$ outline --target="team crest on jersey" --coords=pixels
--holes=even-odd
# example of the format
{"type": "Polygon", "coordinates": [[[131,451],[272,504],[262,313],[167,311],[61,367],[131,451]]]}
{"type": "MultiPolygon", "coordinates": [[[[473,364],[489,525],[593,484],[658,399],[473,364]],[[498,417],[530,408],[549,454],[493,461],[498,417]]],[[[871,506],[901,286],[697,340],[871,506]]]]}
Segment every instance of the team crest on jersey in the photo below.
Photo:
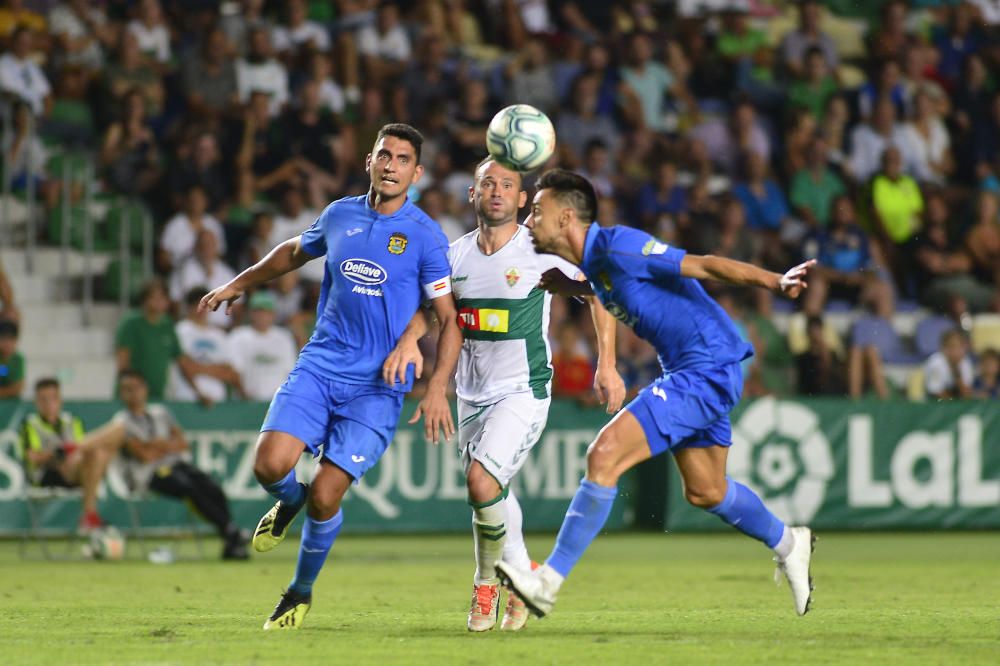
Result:
{"type": "Polygon", "coordinates": [[[400,255],[405,251],[408,241],[408,239],[406,235],[400,232],[395,232],[390,236],[387,248],[389,252],[396,255],[400,255]]]}
{"type": "Polygon", "coordinates": [[[655,239],[651,239],[642,247],[642,254],[647,256],[664,254],[669,246],[655,239]]]}
{"type": "Polygon", "coordinates": [[[510,267],[505,273],[506,281],[509,287],[514,287],[520,279],[521,275],[519,269],[515,267],[510,267]]]}

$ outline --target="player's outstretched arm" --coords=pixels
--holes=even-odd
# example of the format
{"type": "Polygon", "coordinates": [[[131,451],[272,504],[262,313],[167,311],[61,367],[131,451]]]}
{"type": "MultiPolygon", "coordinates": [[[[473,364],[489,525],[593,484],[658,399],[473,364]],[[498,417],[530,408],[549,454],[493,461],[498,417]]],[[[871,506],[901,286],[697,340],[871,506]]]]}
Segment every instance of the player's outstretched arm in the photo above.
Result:
{"type": "Polygon", "coordinates": [[[234,302],[240,298],[246,290],[269,281],[289,272],[297,269],[315,257],[304,251],[301,246],[301,237],[295,237],[278,245],[257,263],[243,271],[227,284],[215,288],[203,297],[199,305],[199,311],[215,311],[225,302],[227,315],[231,313],[234,302]]]}
{"type": "Polygon", "coordinates": [[[783,275],[766,270],[751,264],[726,258],[709,255],[694,255],[688,254],[683,257],[680,264],[680,272],[682,276],[698,279],[710,279],[737,285],[761,287],[784,294],[795,299],[807,285],[805,279],[810,269],[816,265],[816,260],[809,260],[792,268],[783,275]]]}
{"type": "Polygon", "coordinates": [[[436,444],[441,436],[449,440],[454,434],[455,428],[446,392],[450,379],[454,374],[463,338],[457,322],[457,312],[454,296],[450,293],[432,300],[431,304],[440,326],[436,364],[428,383],[427,391],[409,422],[413,425],[423,414],[425,437],[436,444]]]}
{"type": "Polygon", "coordinates": [[[616,352],[615,348],[617,320],[602,306],[595,295],[588,298],[597,337],[598,349],[597,368],[594,379],[594,389],[601,404],[606,404],[606,410],[608,414],[613,414],[620,409],[625,398],[626,390],[624,382],[616,368],[616,352]]]}
{"type": "Polygon", "coordinates": [[[422,378],[423,356],[419,348],[418,341],[431,329],[428,320],[429,311],[421,306],[414,315],[394,348],[387,357],[383,365],[382,374],[384,382],[392,387],[395,383],[406,384],[406,370],[410,364],[414,365],[416,379],[422,378]]]}

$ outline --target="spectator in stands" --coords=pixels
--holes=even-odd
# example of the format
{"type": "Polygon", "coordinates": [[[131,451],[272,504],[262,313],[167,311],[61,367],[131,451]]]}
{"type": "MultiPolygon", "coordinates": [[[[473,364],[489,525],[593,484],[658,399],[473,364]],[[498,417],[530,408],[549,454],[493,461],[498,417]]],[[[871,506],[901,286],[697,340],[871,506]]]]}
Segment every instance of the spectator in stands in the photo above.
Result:
{"type": "Polygon", "coordinates": [[[810,315],[807,320],[808,349],[796,357],[797,375],[797,391],[800,396],[843,396],[846,391],[843,362],[825,340],[823,319],[817,315],[810,315]]]}
{"type": "Polygon", "coordinates": [[[41,133],[44,141],[71,149],[76,148],[92,149],[96,141],[96,123],[95,116],[87,98],[88,74],[78,65],[67,65],[57,74],[52,110],[49,117],[41,126],[41,133]]]}
{"type": "Polygon", "coordinates": [[[937,70],[949,84],[954,85],[958,80],[961,73],[963,64],[966,58],[978,52],[982,46],[982,42],[975,25],[974,8],[968,3],[961,2],[950,10],[951,19],[946,29],[938,29],[934,31],[933,40],[940,54],[937,70]]]}
{"type": "MultiPolygon", "coordinates": [[[[133,370],[143,378],[150,397],[154,400],[160,400],[164,398],[170,364],[176,362],[180,373],[194,387],[193,379],[198,370],[197,363],[183,353],[174,328],[174,323],[168,315],[170,304],[167,288],[161,280],[153,279],[144,285],[140,295],[140,310],[125,317],[120,321],[115,336],[116,362],[118,370],[133,370]]],[[[203,396],[198,399],[203,402],[209,402],[203,396]]]]}
{"type": "Polygon", "coordinates": [[[315,300],[319,297],[315,290],[306,288],[301,282],[298,271],[291,271],[274,280],[270,285],[275,299],[275,322],[291,331],[295,339],[297,347],[299,350],[305,345],[312,333],[315,326],[316,316],[315,300]]]}
{"type": "MultiPolygon", "coordinates": [[[[221,259],[217,236],[209,229],[203,229],[197,233],[193,254],[177,266],[170,277],[170,293],[172,301],[180,305],[184,304],[185,296],[194,288],[210,284],[225,284],[235,277],[235,271],[221,259]]],[[[234,308],[235,317],[226,313],[226,308],[221,308],[207,314],[207,320],[210,324],[227,330],[234,321],[238,321],[243,306],[237,302],[234,308]]]]}
{"type": "Polygon", "coordinates": [[[250,95],[250,99],[244,114],[241,136],[241,140],[235,160],[236,167],[241,173],[249,178],[254,193],[273,193],[276,188],[299,185],[302,180],[302,174],[297,160],[291,155],[286,131],[282,123],[270,115],[270,103],[266,94],[262,92],[255,92],[250,95]]]}
{"type": "Polygon", "coordinates": [[[882,159],[883,169],[872,180],[870,188],[872,221],[883,255],[890,266],[899,286],[905,287],[907,280],[904,274],[910,263],[904,249],[920,227],[920,217],[925,206],[919,186],[914,179],[902,172],[903,160],[901,152],[894,146],[890,146],[884,151],[882,159]]]}
{"type": "Polygon", "coordinates": [[[273,33],[274,49],[280,54],[285,54],[289,63],[299,60],[301,56],[308,52],[326,52],[330,50],[331,45],[329,33],[322,25],[309,19],[307,3],[303,0],[288,0],[285,6],[287,24],[275,28],[273,33]]]}
{"type": "Polygon", "coordinates": [[[850,137],[851,152],[848,164],[845,165],[855,182],[866,183],[877,173],[882,163],[884,153],[889,146],[898,147],[908,145],[902,129],[896,122],[896,108],[890,99],[882,97],[876,101],[869,121],[858,125],[852,131],[850,137]]]}
{"type": "Polygon", "coordinates": [[[747,220],[747,226],[753,230],[777,234],[781,229],[790,212],[786,198],[780,186],[770,175],[767,160],[759,152],[751,151],[744,154],[742,158],[741,179],[732,187],[732,193],[743,204],[747,220]]]}
{"type": "Polygon", "coordinates": [[[714,164],[727,174],[734,175],[738,167],[740,156],[746,152],[753,152],[762,156],[766,162],[770,160],[771,151],[770,142],[765,132],[758,122],[755,109],[748,99],[740,97],[732,109],[728,121],[710,120],[695,127],[688,137],[702,143],[714,164]]]}
{"type": "Polygon", "coordinates": [[[806,52],[804,77],[796,80],[788,87],[788,103],[793,107],[807,108],[815,118],[821,118],[827,103],[831,96],[838,92],[839,86],[833,74],[829,69],[823,51],[817,47],[812,47],[806,52]]]}
{"type": "Polygon", "coordinates": [[[365,70],[369,78],[380,85],[401,75],[410,57],[412,48],[409,36],[400,19],[398,6],[391,2],[383,2],[378,5],[375,23],[363,26],[357,35],[357,48],[363,59],[365,70]]]}
{"type": "Polygon", "coordinates": [[[114,48],[117,41],[117,27],[107,20],[106,12],[86,0],[69,0],[58,4],[50,10],[48,17],[51,34],[57,48],[58,61],[65,64],[79,65],[90,72],[96,72],[102,69],[106,61],[105,53],[114,48]]]}
{"type": "Polygon", "coordinates": [[[148,195],[158,184],[161,176],[159,147],[147,118],[143,93],[137,89],[131,89],[121,101],[123,112],[121,118],[109,126],[104,136],[99,161],[109,185],[121,194],[148,195]]]}
{"type": "Polygon", "coordinates": [[[141,91],[145,115],[152,119],[158,118],[163,112],[166,96],[166,89],[160,73],[154,63],[144,58],[138,37],[132,31],[122,31],[115,61],[104,69],[103,76],[103,86],[108,96],[104,104],[117,104],[134,90],[141,91]]]}
{"type": "MultiPolygon", "coordinates": [[[[601,139],[594,139],[585,147],[583,163],[578,167],[577,171],[591,182],[599,198],[612,198],[616,190],[614,179],[614,166],[610,158],[607,145],[601,139]]],[[[611,223],[604,218],[599,218],[606,224],[611,223]]]]}
{"type": "Polygon", "coordinates": [[[895,56],[877,63],[872,80],[861,87],[858,93],[858,105],[861,118],[865,120],[871,117],[876,101],[883,98],[890,99],[898,115],[904,112],[905,100],[905,89],[901,81],[901,73],[899,63],[895,56]]]}
{"type": "Polygon", "coordinates": [[[967,341],[961,330],[954,329],[943,333],[941,340],[940,350],[928,358],[924,365],[924,377],[926,393],[929,397],[940,400],[958,398],[966,399],[973,397],[974,372],[972,363],[968,355],[967,341]]]}
{"type": "Polygon", "coordinates": [[[451,147],[450,151],[452,168],[472,171],[484,155],[484,135],[494,112],[489,106],[488,90],[484,82],[477,79],[470,79],[462,88],[458,105],[447,124],[451,147]]]}
{"type": "Polygon", "coordinates": [[[2,147],[4,167],[10,176],[10,186],[13,191],[22,194],[28,190],[29,184],[44,202],[47,209],[54,209],[58,202],[60,189],[60,182],[49,178],[47,170],[48,152],[36,131],[31,128],[33,120],[29,106],[25,102],[19,101],[14,104],[13,112],[13,132],[4,132],[2,147]]]}
{"type": "Polygon", "coordinates": [[[818,134],[810,141],[806,166],[793,175],[790,186],[790,202],[798,216],[813,228],[821,228],[826,226],[829,220],[834,200],[846,191],[843,181],[829,165],[828,160],[829,147],[825,138],[818,134]]]}
{"type": "Polygon", "coordinates": [[[803,303],[804,312],[816,315],[822,313],[828,297],[847,302],[854,306],[863,303],[875,302],[876,311],[887,312],[892,310],[892,293],[889,284],[882,279],[877,263],[878,249],[857,223],[853,203],[849,196],[842,194],[835,198],[831,205],[830,223],[828,227],[814,230],[805,240],[802,254],[804,259],[817,259],[803,303]]]}
{"type": "MultiPolygon", "coordinates": [[[[433,34],[427,34],[422,37],[418,47],[418,56],[415,62],[410,65],[402,76],[401,85],[406,92],[401,101],[397,99],[395,106],[395,114],[400,117],[407,117],[419,125],[423,120],[426,113],[438,100],[452,100],[458,97],[459,85],[447,62],[446,44],[440,36],[433,34]]],[[[362,124],[375,129],[369,133],[373,139],[382,120],[373,120],[377,115],[382,113],[380,88],[368,87],[363,94],[367,99],[362,102],[369,112],[364,114],[362,124]]],[[[367,141],[367,134],[359,132],[357,146],[365,151],[375,141],[367,141]]]]}
{"type": "Polygon", "coordinates": [[[25,367],[25,361],[23,356],[17,349],[19,326],[15,321],[0,319],[0,400],[20,400],[24,385],[25,367]]]}
{"type": "Polygon", "coordinates": [[[233,351],[233,364],[239,373],[244,391],[248,399],[265,402],[271,399],[277,389],[285,380],[295,364],[299,349],[293,336],[288,330],[274,324],[276,303],[274,295],[267,291],[257,291],[249,301],[250,324],[238,327],[230,333],[230,345],[233,351]]]}
{"type": "Polygon", "coordinates": [[[906,29],[907,7],[905,0],[891,0],[882,5],[879,11],[879,22],[878,27],[868,38],[869,53],[873,58],[882,60],[895,57],[904,50],[909,40],[909,36],[906,29]]]}
{"type": "Polygon", "coordinates": [[[839,61],[836,46],[832,38],[821,30],[821,3],[817,0],[803,0],[799,5],[799,23],[797,29],[787,33],[783,39],[780,47],[781,61],[786,70],[796,77],[802,77],[805,70],[805,58],[810,48],[819,48],[825,57],[827,66],[830,71],[836,71],[839,61]]]}
{"type": "Polygon", "coordinates": [[[918,42],[910,45],[904,50],[902,83],[904,91],[904,102],[907,113],[912,114],[915,109],[915,99],[918,93],[923,93],[927,96],[935,113],[939,118],[948,116],[952,105],[947,92],[942,86],[932,75],[937,75],[933,68],[933,63],[936,57],[933,47],[918,42]]]}
{"type": "Polygon", "coordinates": [[[594,368],[591,353],[576,322],[570,318],[560,326],[555,338],[556,348],[552,356],[553,376],[552,392],[554,397],[585,400],[589,397],[593,382],[594,368]]]}
{"type": "Polygon", "coordinates": [[[315,52],[309,56],[309,81],[314,82],[319,86],[319,92],[320,108],[338,117],[344,113],[347,107],[347,93],[333,76],[333,70],[330,56],[322,52],[315,52]]]}
{"type": "Polygon", "coordinates": [[[993,298],[995,290],[991,285],[979,281],[971,273],[973,265],[971,256],[957,236],[947,200],[941,192],[929,192],[926,201],[926,208],[922,230],[916,240],[913,255],[914,277],[918,285],[918,294],[920,301],[942,312],[952,295],[962,295],[976,312],[988,309],[993,298]]]}
{"type": "Polygon", "coordinates": [[[571,88],[568,107],[560,113],[555,121],[558,139],[556,147],[562,150],[565,162],[574,164],[582,160],[584,149],[588,142],[594,139],[601,139],[608,145],[612,153],[616,153],[621,143],[620,133],[610,116],[599,114],[599,95],[600,81],[595,75],[584,73],[575,79],[571,88]]]}
{"type": "Polygon", "coordinates": [[[243,56],[249,51],[251,39],[251,33],[254,28],[262,28],[269,32],[274,28],[273,23],[264,10],[265,0],[240,0],[234,10],[229,12],[222,12],[220,26],[223,30],[231,47],[238,55],[243,56]]]}
{"type": "Polygon", "coordinates": [[[972,260],[973,275],[979,280],[996,288],[1000,288],[1000,200],[997,195],[990,192],[982,191],[978,194],[976,212],[976,223],[969,231],[966,237],[966,249],[972,260]]]}
{"type": "Polygon", "coordinates": [[[171,202],[175,210],[182,209],[191,187],[201,186],[208,199],[208,210],[219,216],[221,211],[225,210],[232,194],[231,177],[224,164],[217,136],[213,132],[204,131],[196,134],[189,140],[181,143],[177,155],[177,160],[170,171],[171,202]]]}
{"type": "Polygon", "coordinates": [[[252,28],[249,35],[249,46],[247,55],[236,62],[237,89],[240,103],[247,104],[254,93],[262,93],[267,103],[267,112],[272,117],[278,116],[288,101],[290,92],[287,69],[272,56],[270,33],[268,28],[259,25],[252,28]]]}
{"type": "Polygon", "coordinates": [[[177,323],[175,329],[182,352],[198,363],[198,368],[193,377],[197,393],[182,375],[176,365],[172,367],[168,386],[170,400],[188,402],[206,401],[212,403],[225,402],[230,394],[230,387],[234,397],[244,396],[239,375],[232,365],[233,354],[227,333],[210,321],[212,313],[199,312],[200,299],[208,292],[204,286],[195,286],[187,291],[181,299],[186,313],[185,318],[177,323]]]}
{"type": "Polygon", "coordinates": [[[29,7],[25,7],[25,0],[6,0],[0,8],[0,40],[6,41],[18,27],[23,26],[29,29],[36,34],[44,36],[47,31],[46,17],[29,7]]]}
{"type": "Polygon", "coordinates": [[[506,99],[508,103],[527,103],[547,113],[553,113],[559,103],[554,72],[549,60],[549,54],[544,41],[540,38],[531,37],[525,45],[506,65],[504,71],[507,81],[506,99]]]}
{"type": "Polygon", "coordinates": [[[423,190],[417,203],[424,212],[439,225],[449,241],[453,242],[469,231],[452,213],[451,199],[438,187],[430,187],[423,190]]]}
{"type": "Polygon", "coordinates": [[[975,398],[994,399],[1000,398],[1000,351],[993,349],[987,349],[980,354],[978,372],[973,386],[975,398]]]}
{"type": "Polygon", "coordinates": [[[636,197],[636,207],[641,227],[648,231],[655,229],[661,216],[677,217],[685,211],[687,204],[687,197],[685,189],[677,183],[677,165],[672,161],[667,160],[660,163],[657,167],[654,179],[643,184],[638,191],[636,197]]]}
{"type": "Polygon", "coordinates": [[[192,52],[184,61],[181,71],[181,81],[189,114],[195,119],[203,119],[210,122],[217,122],[223,115],[233,111],[239,103],[235,60],[229,55],[225,33],[219,28],[214,28],[205,35],[201,49],[192,52]]]}
{"type": "Polygon", "coordinates": [[[894,310],[892,298],[870,300],[866,305],[871,313],[856,319],[851,328],[851,342],[848,352],[847,379],[849,396],[855,399],[860,398],[867,387],[872,387],[879,398],[887,400],[890,396],[890,391],[884,370],[884,363],[913,363],[916,359],[904,349],[899,335],[893,326],[891,320],[894,310]]]}
{"type": "Polygon", "coordinates": [[[64,410],[59,381],[54,378],[43,378],[36,381],[34,400],[35,412],[24,417],[18,429],[20,453],[24,463],[27,481],[33,486],[50,487],[81,488],[83,509],[79,523],[80,531],[95,529],[105,525],[98,512],[98,491],[109,462],[117,451],[116,447],[107,445],[101,437],[85,437],[83,426],[79,418],[64,410]]]}
{"type": "Polygon", "coordinates": [[[269,212],[261,211],[254,214],[251,224],[251,230],[242,250],[238,264],[239,267],[246,267],[254,265],[268,253],[274,246],[271,238],[274,226],[273,215],[269,212]]]}
{"type": "Polygon", "coordinates": [[[932,100],[926,92],[918,91],[913,97],[913,112],[911,120],[903,126],[903,137],[912,153],[912,163],[913,175],[923,184],[943,185],[954,167],[950,146],[950,137],[936,110],[932,100]]]}
{"type": "Polygon", "coordinates": [[[849,176],[848,159],[848,140],[850,136],[848,125],[850,118],[850,111],[844,95],[838,94],[828,98],[820,126],[819,132],[826,140],[828,149],[827,160],[833,168],[837,169],[839,175],[843,177],[849,176]]]}
{"type": "Polygon", "coordinates": [[[0,90],[21,99],[27,103],[35,117],[47,116],[52,105],[51,86],[43,70],[30,58],[33,48],[33,37],[31,29],[22,25],[15,29],[11,37],[10,50],[0,56],[0,90]]]}
{"type": "Polygon", "coordinates": [[[5,270],[3,268],[2,264],[0,264],[0,321],[11,321],[17,323],[20,319],[20,313],[17,307],[15,295],[5,270]]]}
{"type": "Polygon", "coordinates": [[[198,236],[201,231],[207,231],[215,235],[220,256],[226,252],[225,234],[221,223],[207,211],[209,201],[205,191],[200,185],[193,185],[186,192],[184,208],[172,217],[164,228],[160,241],[160,264],[164,270],[171,271],[181,266],[185,260],[193,255],[198,236]]]}
{"type": "Polygon", "coordinates": [[[161,6],[158,0],[139,0],[137,17],[129,22],[125,30],[136,37],[143,58],[153,65],[163,68],[170,63],[172,57],[170,39],[170,32],[165,22],[161,6]]]}
{"type": "Polygon", "coordinates": [[[233,520],[225,493],[214,480],[185,459],[190,447],[183,431],[173,414],[163,405],[147,403],[150,396],[143,374],[133,370],[124,370],[119,373],[117,392],[125,408],[115,414],[105,430],[106,439],[120,447],[126,484],[132,493],[140,493],[150,490],[159,495],[189,502],[200,516],[215,527],[223,541],[222,559],[244,560],[248,558],[247,537],[233,520]]]}
{"type": "Polygon", "coordinates": [[[284,119],[288,149],[305,180],[309,195],[309,202],[312,208],[322,210],[331,200],[342,197],[346,174],[347,157],[353,149],[349,144],[349,136],[344,133],[332,112],[323,109],[320,94],[320,84],[314,81],[306,81],[299,90],[298,107],[284,119]]]}
{"type": "MultiPolygon", "coordinates": [[[[691,226],[692,238],[692,245],[699,253],[712,254],[746,262],[756,262],[759,253],[758,238],[747,229],[745,209],[741,201],[734,196],[724,196],[720,203],[717,217],[713,209],[705,209],[700,219],[693,217],[691,226]]],[[[698,215],[697,208],[689,212],[698,215]]]]}

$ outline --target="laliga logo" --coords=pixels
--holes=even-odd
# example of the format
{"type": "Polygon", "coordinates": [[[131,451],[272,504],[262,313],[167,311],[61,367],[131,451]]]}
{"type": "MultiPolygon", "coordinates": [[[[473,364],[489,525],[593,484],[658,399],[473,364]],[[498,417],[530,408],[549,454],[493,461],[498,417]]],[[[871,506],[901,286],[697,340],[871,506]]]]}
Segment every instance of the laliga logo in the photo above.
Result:
{"type": "Polygon", "coordinates": [[[750,406],[733,427],[733,445],[729,453],[728,470],[729,474],[752,489],[763,498],[770,509],[782,520],[794,524],[805,524],[814,516],[823,503],[828,482],[834,475],[834,465],[830,445],[824,434],[818,429],[819,419],[812,410],[800,404],[764,398],[750,406]]]}
{"type": "Polygon", "coordinates": [[[340,271],[347,279],[358,284],[370,286],[384,283],[388,276],[386,270],[376,263],[365,259],[355,258],[343,260],[340,265],[340,271]]]}

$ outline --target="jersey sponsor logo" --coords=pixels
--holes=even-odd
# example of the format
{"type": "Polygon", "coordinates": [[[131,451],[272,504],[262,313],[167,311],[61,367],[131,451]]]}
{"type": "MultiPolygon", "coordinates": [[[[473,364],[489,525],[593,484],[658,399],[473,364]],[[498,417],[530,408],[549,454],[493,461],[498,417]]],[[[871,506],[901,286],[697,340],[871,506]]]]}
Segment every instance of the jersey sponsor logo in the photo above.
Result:
{"type": "Polygon", "coordinates": [[[406,235],[400,232],[395,232],[390,236],[387,249],[391,254],[400,255],[405,251],[408,243],[408,239],[406,235]]]}
{"type": "Polygon", "coordinates": [[[359,233],[363,232],[363,228],[357,227],[347,231],[346,234],[349,238],[359,233]]]}
{"type": "Polygon", "coordinates": [[[503,309],[473,308],[460,308],[458,316],[458,321],[460,328],[469,330],[491,332],[505,333],[509,332],[509,310],[503,309]]]}
{"type": "Polygon", "coordinates": [[[356,285],[352,289],[352,293],[368,296],[381,297],[384,295],[380,287],[372,287],[356,285]]]}
{"type": "Polygon", "coordinates": [[[655,239],[651,239],[646,242],[642,249],[642,254],[646,256],[653,255],[660,255],[665,253],[670,246],[655,239]]]}
{"type": "Polygon", "coordinates": [[[375,285],[384,283],[388,279],[388,274],[384,268],[378,264],[366,259],[356,258],[352,258],[341,261],[340,270],[343,276],[351,281],[361,285],[375,285]]]}
{"type": "Polygon", "coordinates": [[[452,279],[453,282],[459,282],[467,280],[469,278],[468,274],[463,276],[453,276],[452,279]]]}
{"type": "Polygon", "coordinates": [[[521,276],[519,269],[515,267],[512,267],[507,269],[505,273],[505,278],[508,285],[511,288],[515,286],[519,280],[521,276]]]}
{"type": "Polygon", "coordinates": [[[601,301],[607,311],[618,320],[630,327],[634,327],[638,320],[638,317],[630,315],[623,307],[616,303],[609,301],[607,302],[601,301]]]}

